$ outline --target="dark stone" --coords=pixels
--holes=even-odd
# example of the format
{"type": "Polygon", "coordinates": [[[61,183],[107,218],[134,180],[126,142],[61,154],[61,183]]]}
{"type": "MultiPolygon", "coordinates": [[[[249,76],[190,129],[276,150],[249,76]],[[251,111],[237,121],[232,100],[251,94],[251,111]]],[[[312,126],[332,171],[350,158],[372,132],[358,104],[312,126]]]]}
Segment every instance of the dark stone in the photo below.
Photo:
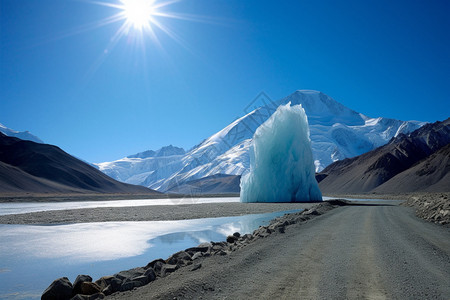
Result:
{"type": "Polygon", "coordinates": [[[204,254],[201,252],[197,252],[193,254],[192,259],[193,260],[195,260],[202,256],[204,254]]]}
{"type": "Polygon", "coordinates": [[[123,281],[124,281],[127,279],[129,279],[143,275],[145,272],[146,271],[142,268],[133,268],[135,269],[125,270],[127,271],[122,271],[114,275],[114,277],[115,277],[123,281]]]}
{"type": "Polygon", "coordinates": [[[305,215],[320,215],[320,213],[315,209],[310,209],[304,212],[302,213],[305,215]]]}
{"type": "Polygon", "coordinates": [[[226,241],[229,243],[234,243],[238,238],[233,235],[231,235],[227,237],[226,241]]]}
{"type": "Polygon", "coordinates": [[[245,240],[249,240],[253,238],[253,235],[251,234],[246,234],[242,236],[242,239],[245,240]]]}
{"type": "Polygon", "coordinates": [[[106,276],[109,277],[104,279],[105,281],[108,285],[103,289],[102,288],[102,293],[106,295],[111,295],[111,294],[119,291],[123,281],[115,277],[110,276],[106,276]],[[111,277],[113,278],[108,278],[111,277]]]}
{"type": "Polygon", "coordinates": [[[178,266],[176,265],[166,264],[162,266],[161,273],[161,277],[164,277],[170,273],[171,273],[178,269],[178,266]]]}
{"type": "Polygon", "coordinates": [[[103,289],[102,292],[104,294],[108,296],[109,295],[110,295],[115,292],[119,290],[116,290],[114,291],[111,285],[109,285],[103,289]]]}
{"type": "Polygon", "coordinates": [[[144,269],[152,268],[157,275],[160,275],[161,273],[162,266],[165,264],[165,260],[161,259],[157,259],[147,264],[147,265],[144,269]]]}
{"type": "Polygon", "coordinates": [[[80,290],[81,290],[80,294],[87,295],[91,295],[96,294],[101,292],[102,288],[95,283],[91,282],[82,282],[80,286],[80,290]]]}
{"type": "Polygon", "coordinates": [[[57,279],[50,284],[50,285],[43,293],[41,297],[42,300],[66,300],[71,299],[72,295],[73,288],[72,284],[67,277],[63,277],[58,279],[57,279]]]}
{"type": "Polygon", "coordinates": [[[227,243],[225,242],[223,243],[214,243],[212,247],[212,251],[215,252],[222,250],[223,248],[227,246],[227,243]]]}
{"type": "Polygon", "coordinates": [[[180,251],[170,256],[166,261],[166,263],[172,265],[185,265],[188,261],[192,261],[192,259],[190,255],[186,252],[184,251],[180,251]]]}
{"type": "Polygon", "coordinates": [[[155,280],[156,279],[156,275],[155,271],[151,268],[148,268],[144,274],[143,276],[146,276],[149,283],[150,282],[151,282],[155,280]]]}
{"type": "Polygon", "coordinates": [[[142,285],[145,285],[149,283],[147,276],[141,275],[143,276],[136,277],[131,279],[131,281],[138,281],[142,283],[142,285]]]}
{"type": "Polygon", "coordinates": [[[70,299],[71,300],[86,300],[88,296],[84,296],[79,294],[76,294],[75,296],[70,299]]]}
{"type": "Polygon", "coordinates": [[[89,300],[93,300],[104,299],[105,297],[106,296],[102,293],[98,293],[93,295],[88,296],[87,300],[88,299],[89,300]]]}
{"type": "Polygon", "coordinates": [[[200,263],[196,264],[194,264],[194,265],[191,269],[191,271],[194,271],[200,269],[202,266],[202,264],[200,263]]]}
{"type": "Polygon", "coordinates": [[[75,280],[73,284],[73,295],[80,294],[82,294],[81,289],[81,284],[84,282],[92,282],[92,277],[88,275],[78,275],[75,280]]]}
{"type": "Polygon", "coordinates": [[[107,287],[110,284],[111,280],[115,279],[115,277],[111,276],[104,276],[100,278],[94,282],[103,289],[107,287]]]}
{"type": "Polygon", "coordinates": [[[186,252],[190,253],[203,252],[201,253],[209,252],[211,250],[212,246],[212,244],[207,242],[206,243],[202,243],[200,244],[196,247],[192,247],[185,250],[186,252]]]}
{"type": "Polygon", "coordinates": [[[120,292],[127,291],[134,289],[134,288],[143,286],[142,282],[138,281],[130,281],[123,283],[120,288],[120,292]]]}
{"type": "Polygon", "coordinates": [[[233,232],[233,236],[237,238],[239,238],[241,236],[239,232],[235,232],[234,234],[233,232]]]}

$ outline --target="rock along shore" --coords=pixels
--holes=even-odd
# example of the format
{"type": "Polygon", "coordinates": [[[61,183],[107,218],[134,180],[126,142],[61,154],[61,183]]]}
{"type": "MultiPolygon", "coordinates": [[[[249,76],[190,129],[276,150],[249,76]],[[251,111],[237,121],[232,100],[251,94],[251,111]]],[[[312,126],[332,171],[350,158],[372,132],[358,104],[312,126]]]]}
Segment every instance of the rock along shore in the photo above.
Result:
{"type": "Polygon", "coordinates": [[[226,241],[218,242],[203,243],[195,247],[189,248],[178,252],[165,259],[157,259],[149,263],[145,266],[119,272],[110,276],[104,276],[95,281],[88,275],[79,275],[73,283],[66,277],[56,279],[43,293],[41,299],[71,299],[76,300],[87,299],[91,300],[96,299],[102,299],[106,296],[116,293],[128,291],[148,284],[182,268],[188,268],[192,271],[199,270],[202,266],[202,261],[208,257],[218,255],[223,256],[238,250],[259,239],[266,238],[275,233],[283,234],[290,225],[301,223],[323,214],[330,210],[340,206],[348,205],[350,202],[343,200],[333,200],[315,205],[311,208],[298,213],[287,214],[272,220],[268,226],[261,226],[251,234],[246,234],[242,235],[237,232],[230,236],[228,236],[226,241]]]}

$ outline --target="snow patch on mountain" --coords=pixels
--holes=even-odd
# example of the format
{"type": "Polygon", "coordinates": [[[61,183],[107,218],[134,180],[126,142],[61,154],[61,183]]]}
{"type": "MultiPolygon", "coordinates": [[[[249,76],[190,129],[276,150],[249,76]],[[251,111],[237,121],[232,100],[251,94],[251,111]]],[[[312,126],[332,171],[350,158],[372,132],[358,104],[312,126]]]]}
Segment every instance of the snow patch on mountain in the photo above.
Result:
{"type": "Polygon", "coordinates": [[[18,131],[8,128],[2,124],[0,122],[0,132],[1,132],[6,135],[11,137],[15,137],[19,138],[23,140],[27,140],[32,141],[38,143],[44,143],[43,141],[36,136],[32,134],[28,131],[18,131]]]}

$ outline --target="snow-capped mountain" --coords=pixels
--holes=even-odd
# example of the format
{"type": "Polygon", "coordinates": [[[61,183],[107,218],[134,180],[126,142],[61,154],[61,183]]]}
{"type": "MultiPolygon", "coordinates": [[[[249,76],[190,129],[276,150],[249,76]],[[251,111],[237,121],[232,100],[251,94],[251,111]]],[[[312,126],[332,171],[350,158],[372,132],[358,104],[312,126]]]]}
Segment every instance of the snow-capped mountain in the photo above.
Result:
{"type": "Polygon", "coordinates": [[[22,132],[10,129],[11,128],[8,128],[2,124],[0,124],[0,132],[1,132],[6,135],[11,137],[15,137],[19,138],[23,140],[27,140],[39,143],[45,143],[37,137],[33,135],[28,131],[24,131],[22,132]]]}
{"type": "Polygon", "coordinates": [[[151,150],[142,152],[111,162],[107,162],[94,164],[97,168],[106,174],[115,179],[123,182],[143,185],[148,186],[153,185],[163,179],[169,177],[176,172],[182,167],[182,159],[184,154],[186,153],[184,149],[170,145],[155,151],[151,150]]]}
{"type": "Polygon", "coordinates": [[[371,118],[350,109],[337,102],[328,96],[318,91],[301,90],[275,102],[268,100],[262,101],[262,106],[256,108],[205,140],[186,153],[156,157],[149,151],[152,156],[132,157],[125,158],[117,161],[97,164],[100,170],[114,178],[128,183],[139,184],[161,191],[165,191],[184,182],[216,174],[242,175],[249,169],[249,150],[251,146],[251,140],[256,129],[273,114],[279,105],[291,102],[291,105],[301,104],[307,113],[310,130],[310,135],[315,163],[316,171],[320,171],[333,162],[342,159],[359,155],[385,144],[392,138],[401,133],[408,133],[422,126],[425,122],[411,121],[405,121],[383,118],[371,118]]]}

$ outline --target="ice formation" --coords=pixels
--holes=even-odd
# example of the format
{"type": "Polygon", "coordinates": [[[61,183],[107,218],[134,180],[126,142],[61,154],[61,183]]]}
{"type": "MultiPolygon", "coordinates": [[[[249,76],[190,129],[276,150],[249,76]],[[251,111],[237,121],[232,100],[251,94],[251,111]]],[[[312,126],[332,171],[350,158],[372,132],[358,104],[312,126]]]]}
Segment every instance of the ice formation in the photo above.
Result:
{"type": "Polygon", "coordinates": [[[250,172],[241,178],[241,202],[297,202],[322,201],[322,196],[315,177],[315,169],[309,134],[309,128],[306,114],[301,105],[291,106],[290,101],[288,104],[279,106],[274,114],[257,129],[253,137],[253,143],[250,155],[250,172]]]}

